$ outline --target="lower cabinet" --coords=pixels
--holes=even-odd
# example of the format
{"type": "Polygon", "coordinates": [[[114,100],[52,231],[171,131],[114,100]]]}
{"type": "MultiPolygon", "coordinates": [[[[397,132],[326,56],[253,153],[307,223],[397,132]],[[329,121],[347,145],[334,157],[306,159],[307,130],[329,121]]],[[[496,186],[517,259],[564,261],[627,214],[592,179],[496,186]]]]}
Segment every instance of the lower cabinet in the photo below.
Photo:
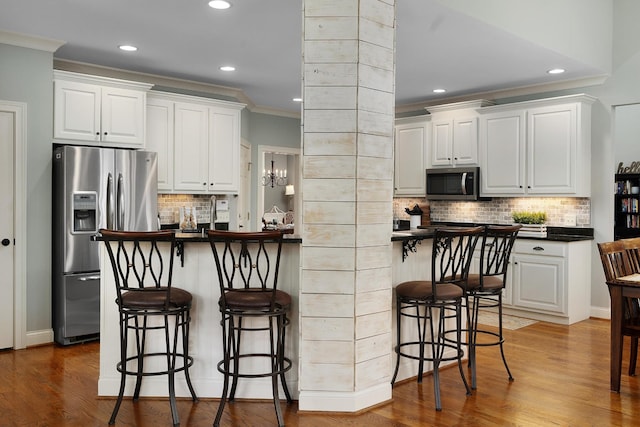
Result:
{"type": "Polygon", "coordinates": [[[591,241],[566,242],[526,239],[518,239],[513,249],[510,274],[511,300],[510,305],[505,301],[507,312],[514,311],[512,314],[528,317],[561,324],[571,324],[588,318],[590,314],[590,265],[591,257],[591,241]]]}

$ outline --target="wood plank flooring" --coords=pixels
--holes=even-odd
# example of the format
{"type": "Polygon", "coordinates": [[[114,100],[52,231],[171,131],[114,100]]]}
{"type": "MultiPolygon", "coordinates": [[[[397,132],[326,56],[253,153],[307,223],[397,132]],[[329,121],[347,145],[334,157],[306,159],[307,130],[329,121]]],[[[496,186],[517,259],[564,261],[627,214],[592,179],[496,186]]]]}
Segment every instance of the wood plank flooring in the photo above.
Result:
{"type": "MultiPolygon", "coordinates": [[[[442,370],[442,412],[434,411],[432,380],[428,375],[421,385],[412,380],[397,384],[393,391],[393,400],[359,414],[299,413],[296,404],[282,404],[286,426],[317,427],[354,426],[552,426],[618,426],[637,425],[640,418],[640,378],[628,376],[628,340],[625,345],[621,393],[609,392],[609,321],[592,319],[568,327],[540,322],[515,331],[505,331],[507,358],[516,381],[508,382],[497,348],[480,348],[478,356],[478,388],[471,397],[466,397],[457,369],[442,370]]],[[[97,398],[98,357],[99,343],[91,343],[65,347],[53,345],[14,351],[0,351],[0,426],[106,426],[114,403],[114,398],[97,398]]],[[[135,404],[129,399],[124,399],[116,425],[146,427],[168,426],[172,423],[167,399],[144,399],[135,404]]],[[[227,406],[222,422],[223,426],[275,426],[275,416],[271,402],[239,401],[227,406]]],[[[178,405],[182,426],[211,426],[217,407],[217,399],[206,399],[194,404],[189,400],[179,400],[178,405]]]]}

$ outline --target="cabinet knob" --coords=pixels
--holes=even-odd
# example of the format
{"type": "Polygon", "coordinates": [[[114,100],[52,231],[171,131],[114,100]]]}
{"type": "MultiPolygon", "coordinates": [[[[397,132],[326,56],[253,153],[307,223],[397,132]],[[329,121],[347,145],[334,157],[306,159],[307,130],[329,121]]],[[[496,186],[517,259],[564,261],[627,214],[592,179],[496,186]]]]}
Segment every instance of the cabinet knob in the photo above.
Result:
{"type": "Polygon", "coordinates": [[[105,137],[107,135],[109,134],[106,132],[104,132],[105,137]]]}
{"type": "Polygon", "coordinates": [[[528,186],[526,187],[530,189],[531,187],[532,186],[528,186]]]}
{"type": "Polygon", "coordinates": [[[96,132],[96,135],[99,136],[100,134],[100,132],[96,132]]]}
{"type": "Polygon", "coordinates": [[[2,246],[9,246],[11,242],[8,238],[4,238],[1,242],[2,246]]]}
{"type": "Polygon", "coordinates": [[[203,186],[206,186],[208,184],[205,182],[203,182],[203,186]]]}

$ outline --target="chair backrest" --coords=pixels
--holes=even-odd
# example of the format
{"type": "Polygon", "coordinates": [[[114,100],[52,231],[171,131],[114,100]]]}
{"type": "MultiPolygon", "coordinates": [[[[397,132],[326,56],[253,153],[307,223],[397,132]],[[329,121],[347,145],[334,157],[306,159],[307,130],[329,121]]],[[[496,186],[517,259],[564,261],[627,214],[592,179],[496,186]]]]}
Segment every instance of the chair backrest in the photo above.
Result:
{"type": "Polygon", "coordinates": [[[480,289],[482,289],[484,284],[484,279],[489,276],[501,276],[503,286],[506,282],[506,276],[509,264],[509,260],[518,232],[523,226],[519,224],[517,225],[507,225],[503,226],[497,225],[492,225],[486,226],[483,234],[480,261],[480,289]]]}
{"type": "Polygon", "coordinates": [[[619,240],[623,245],[627,253],[629,260],[631,269],[633,273],[640,273],[640,237],[636,237],[634,238],[630,238],[619,240]]]}
{"type": "Polygon", "coordinates": [[[634,273],[628,252],[626,249],[623,240],[616,240],[618,241],[598,243],[598,247],[606,281],[612,281],[617,277],[625,276],[634,273]]]}
{"type": "Polygon", "coordinates": [[[432,253],[432,275],[433,295],[437,300],[437,284],[442,283],[458,283],[462,284],[466,282],[468,275],[472,257],[479,238],[484,230],[483,226],[473,227],[437,228],[434,233],[432,253]]]}
{"type": "MultiPolygon", "coordinates": [[[[630,254],[634,254],[634,245],[640,243],[640,239],[626,239],[610,242],[598,243],[598,247],[605,276],[606,282],[612,282],[616,277],[620,277],[639,272],[634,267],[630,254]],[[626,243],[625,240],[631,240],[626,243]]],[[[624,297],[624,319],[637,319],[640,315],[640,305],[637,298],[624,297]]]]}
{"type": "Polygon", "coordinates": [[[100,233],[106,246],[116,283],[118,302],[121,301],[122,293],[127,291],[146,292],[165,292],[165,306],[168,307],[172,278],[173,262],[175,247],[175,235],[173,231],[169,230],[145,232],[119,231],[101,229],[100,233]],[[168,245],[168,251],[164,251],[164,258],[159,245],[162,241],[168,245]]]}
{"type": "Polygon", "coordinates": [[[208,235],[215,261],[221,294],[221,302],[224,309],[226,305],[226,293],[230,291],[249,292],[263,291],[272,293],[271,308],[275,308],[275,295],[277,287],[283,235],[280,231],[241,232],[209,230],[208,235]]]}

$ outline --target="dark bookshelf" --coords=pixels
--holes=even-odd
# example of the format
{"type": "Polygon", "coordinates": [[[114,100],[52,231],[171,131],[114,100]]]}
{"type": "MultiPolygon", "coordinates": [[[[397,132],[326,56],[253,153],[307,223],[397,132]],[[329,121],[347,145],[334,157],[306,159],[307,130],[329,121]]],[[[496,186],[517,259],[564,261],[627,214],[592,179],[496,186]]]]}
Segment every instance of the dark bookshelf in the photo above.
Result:
{"type": "Polygon", "coordinates": [[[640,174],[615,174],[615,194],[614,219],[615,223],[614,228],[614,237],[616,240],[625,238],[636,237],[640,237],[640,174]]]}

